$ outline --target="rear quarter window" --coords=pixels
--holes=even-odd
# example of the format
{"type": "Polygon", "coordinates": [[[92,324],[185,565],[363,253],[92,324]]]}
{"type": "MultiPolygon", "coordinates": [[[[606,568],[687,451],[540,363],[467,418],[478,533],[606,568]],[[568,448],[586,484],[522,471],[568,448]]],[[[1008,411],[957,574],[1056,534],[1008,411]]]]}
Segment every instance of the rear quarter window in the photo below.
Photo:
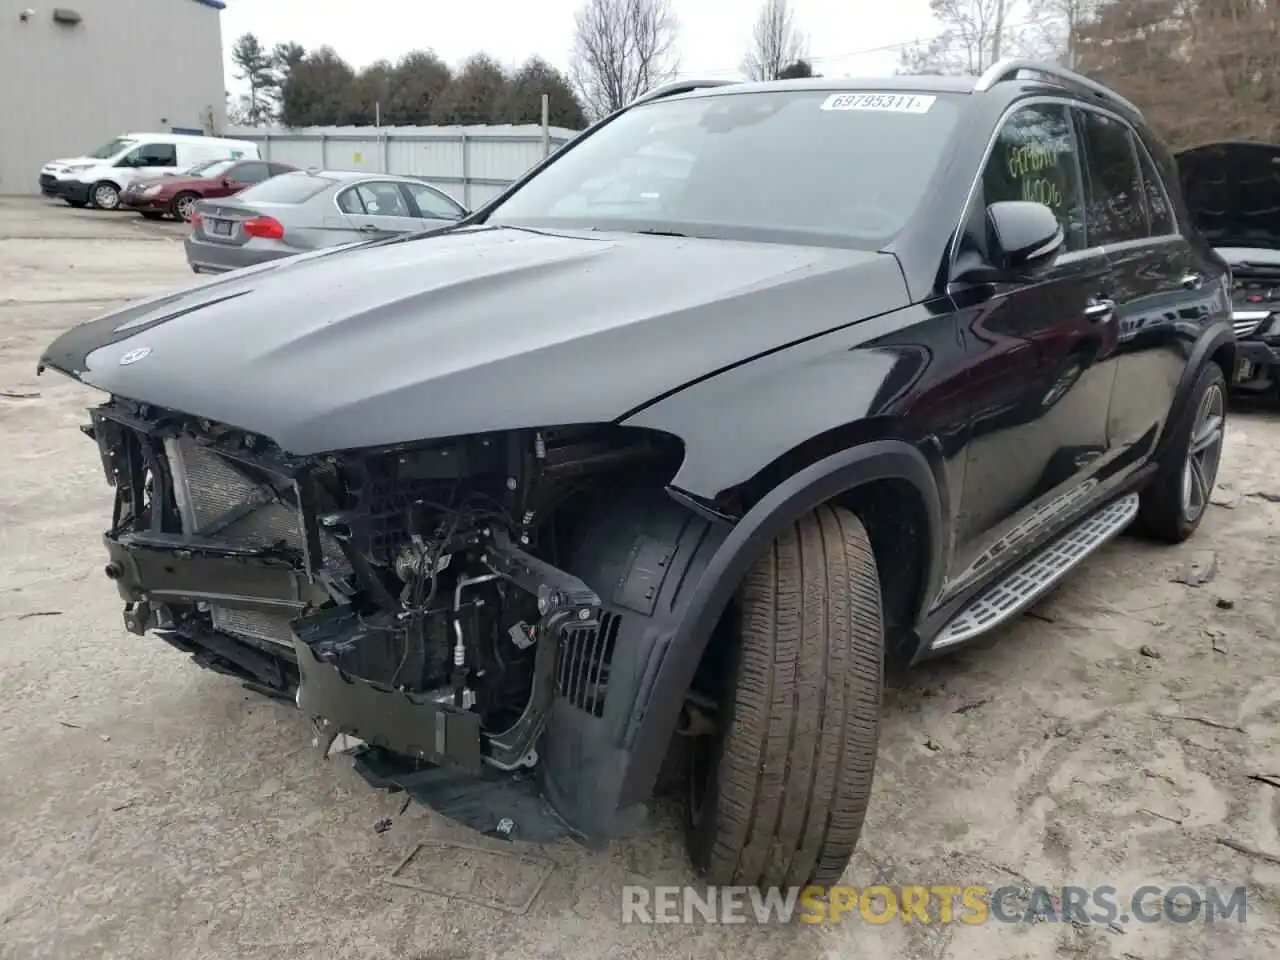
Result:
{"type": "Polygon", "coordinates": [[[251,187],[240,194],[240,198],[249,201],[289,204],[303,203],[336,183],[333,179],[302,173],[290,173],[273,178],[251,187]]]}

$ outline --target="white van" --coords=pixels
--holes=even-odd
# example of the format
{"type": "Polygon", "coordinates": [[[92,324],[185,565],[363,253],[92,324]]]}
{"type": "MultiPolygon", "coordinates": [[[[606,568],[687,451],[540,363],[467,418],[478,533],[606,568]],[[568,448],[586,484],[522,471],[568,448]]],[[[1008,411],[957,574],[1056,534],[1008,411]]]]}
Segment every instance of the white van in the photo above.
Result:
{"type": "Polygon", "coordinates": [[[112,210],[118,207],[120,193],[132,182],[184,171],[194,166],[221,159],[259,158],[259,151],[255,142],[180,134],[130,133],[116,138],[85,156],[51,161],[42,168],[40,178],[42,194],[60,197],[73,206],[112,210]]]}

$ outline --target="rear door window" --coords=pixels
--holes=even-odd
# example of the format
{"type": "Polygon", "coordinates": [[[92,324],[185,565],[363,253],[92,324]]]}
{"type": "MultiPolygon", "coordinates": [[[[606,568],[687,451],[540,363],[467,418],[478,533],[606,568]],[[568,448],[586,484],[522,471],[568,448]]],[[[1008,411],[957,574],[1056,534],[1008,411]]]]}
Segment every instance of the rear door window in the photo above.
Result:
{"type": "Polygon", "coordinates": [[[362,201],[355,187],[351,187],[341,192],[337,199],[337,204],[342,212],[353,215],[364,215],[366,212],[362,201]]]}
{"type": "Polygon", "coordinates": [[[412,217],[408,204],[397,183],[376,181],[359,184],[355,190],[364,207],[364,211],[368,216],[412,217]]]}
{"type": "Polygon", "coordinates": [[[1152,236],[1162,236],[1178,233],[1168,193],[1147,150],[1136,142],[1137,152],[1152,236]]]}
{"type": "Polygon", "coordinates": [[[1127,125],[1117,119],[1093,110],[1079,109],[1078,113],[1085,151],[1088,187],[1086,204],[1089,241],[1091,245],[1106,245],[1146,238],[1150,234],[1135,146],[1127,125]]]}

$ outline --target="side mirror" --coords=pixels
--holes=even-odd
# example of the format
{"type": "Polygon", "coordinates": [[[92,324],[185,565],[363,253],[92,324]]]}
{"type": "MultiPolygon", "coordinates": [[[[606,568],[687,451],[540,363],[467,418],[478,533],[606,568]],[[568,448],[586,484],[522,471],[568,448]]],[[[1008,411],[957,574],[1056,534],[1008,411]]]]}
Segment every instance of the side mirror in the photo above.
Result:
{"type": "Polygon", "coordinates": [[[232,187],[232,182],[231,178],[225,176],[221,178],[221,183],[223,187],[232,187]]]}
{"type": "Polygon", "coordinates": [[[1047,269],[1053,264],[1065,243],[1065,235],[1056,214],[1047,205],[1029,201],[999,201],[988,206],[986,219],[987,253],[990,264],[1002,279],[1033,277],[1047,269]]]}

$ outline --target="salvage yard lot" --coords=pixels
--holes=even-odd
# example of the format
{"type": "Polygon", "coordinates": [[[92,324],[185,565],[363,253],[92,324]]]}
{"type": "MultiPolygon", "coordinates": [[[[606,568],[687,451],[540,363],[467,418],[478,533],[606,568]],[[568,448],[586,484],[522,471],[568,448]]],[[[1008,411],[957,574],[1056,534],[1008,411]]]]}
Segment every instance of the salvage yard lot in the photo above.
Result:
{"type": "MultiPolygon", "coordinates": [[[[57,333],[120,302],[190,282],[180,243],[184,227],[30,201],[0,201],[0,657],[0,958],[332,958],[416,960],[589,957],[994,960],[1050,957],[1224,960],[1280,956],[1280,623],[1280,414],[1236,413],[1228,432],[1218,500],[1194,541],[1177,549],[1122,538],[1086,563],[1048,600],[991,639],[895,682],[888,698],[874,798],[847,884],[1113,886],[1124,894],[1143,885],[1248,888],[1247,920],[1203,924],[870,924],[851,914],[840,926],[623,926],[621,886],[689,883],[677,802],[661,803],[644,833],[595,853],[570,845],[517,849],[555,864],[526,916],[386,883],[387,876],[422,841],[452,841],[512,852],[365,784],[344,759],[322,760],[302,716],[193,665],[161,642],[126,634],[99,540],[111,505],[96,448],[77,429],[96,394],[55,375],[35,376],[38,353],[57,333]],[[1199,587],[1174,580],[1190,564],[1212,576],[1199,587]]],[[[540,874],[517,859],[443,847],[423,848],[407,870],[420,884],[518,903],[528,897],[540,874]]]]}

